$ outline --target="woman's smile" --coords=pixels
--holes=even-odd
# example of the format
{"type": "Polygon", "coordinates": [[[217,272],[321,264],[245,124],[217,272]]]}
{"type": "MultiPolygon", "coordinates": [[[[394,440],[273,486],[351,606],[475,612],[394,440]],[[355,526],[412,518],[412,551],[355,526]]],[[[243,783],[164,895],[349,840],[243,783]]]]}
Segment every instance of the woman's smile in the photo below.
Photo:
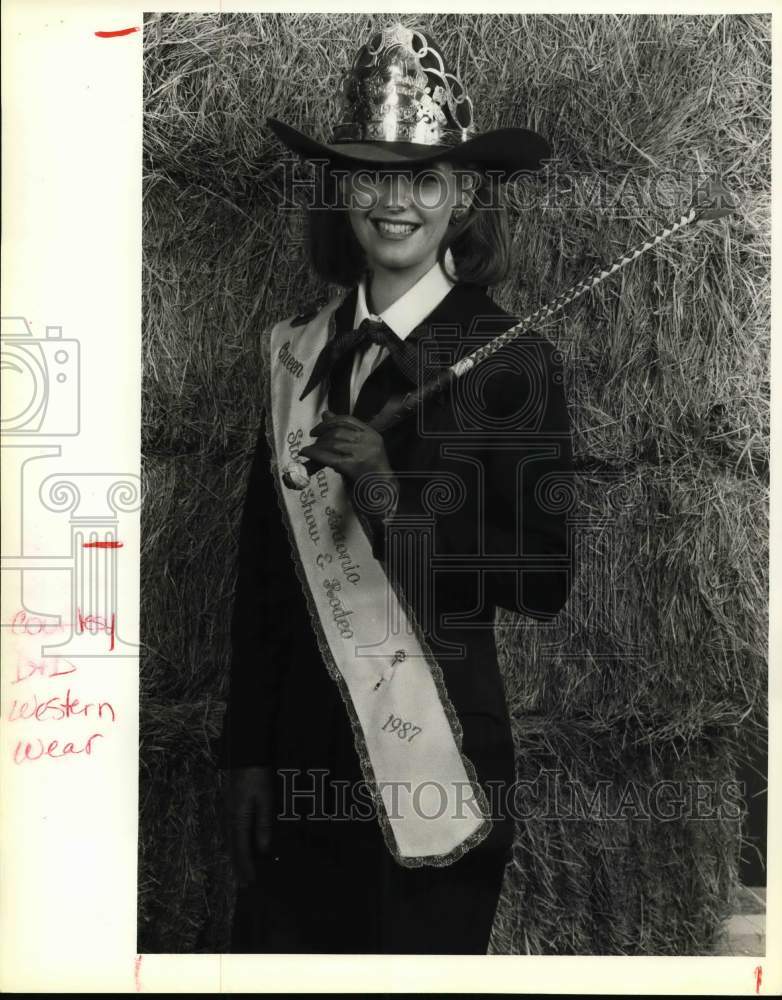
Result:
{"type": "Polygon", "coordinates": [[[395,220],[388,218],[378,217],[370,220],[376,230],[383,239],[396,240],[403,240],[415,233],[421,228],[421,224],[416,222],[395,220]]]}
{"type": "MultiPolygon", "coordinates": [[[[357,171],[350,175],[345,191],[347,210],[354,233],[365,254],[368,266],[373,273],[373,281],[385,282],[392,275],[393,295],[398,296],[435,264],[439,246],[446,235],[454,206],[461,201],[455,171],[451,164],[444,162],[430,165],[424,170],[401,173],[394,171],[357,171]]],[[[373,291],[382,301],[381,286],[376,286],[373,291]]]]}

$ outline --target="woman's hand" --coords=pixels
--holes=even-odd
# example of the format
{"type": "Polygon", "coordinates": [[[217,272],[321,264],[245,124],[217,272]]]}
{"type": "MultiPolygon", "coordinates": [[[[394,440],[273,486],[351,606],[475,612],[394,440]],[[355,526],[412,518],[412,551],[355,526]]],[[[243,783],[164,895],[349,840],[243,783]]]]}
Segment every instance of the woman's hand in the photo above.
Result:
{"type": "Polygon", "coordinates": [[[256,858],[270,853],[273,812],[273,771],[271,766],[238,767],[230,770],[227,779],[225,802],[226,815],[234,869],[239,887],[244,888],[254,881],[257,875],[256,858]]]}
{"type": "Polygon", "coordinates": [[[367,424],[351,416],[336,415],[324,410],[321,423],[312,429],[311,435],[317,439],[315,443],[299,450],[301,454],[336,470],[352,483],[364,474],[393,475],[393,471],[389,463],[382,436],[367,424]]]}

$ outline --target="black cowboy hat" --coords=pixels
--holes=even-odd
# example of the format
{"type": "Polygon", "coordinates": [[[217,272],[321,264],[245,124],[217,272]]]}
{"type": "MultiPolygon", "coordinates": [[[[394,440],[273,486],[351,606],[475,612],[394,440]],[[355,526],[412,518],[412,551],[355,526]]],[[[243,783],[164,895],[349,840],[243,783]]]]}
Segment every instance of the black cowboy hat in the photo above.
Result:
{"type": "Polygon", "coordinates": [[[515,126],[479,133],[473,124],[472,103],[459,79],[447,68],[436,44],[427,33],[396,24],[373,36],[360,50],[343,83],[344,110],[342,122],[334,128],[331,142],[322,143],[276,118],[268,118],[266,122],[283,143],[306,159],[326,160],[349,167],[364,166],[379,169],[420,167],[443,160],[457,164],[474,163],[503,177],[515,171],[538,171],[551,152],[548,142],[536,132],[515,126]]]}

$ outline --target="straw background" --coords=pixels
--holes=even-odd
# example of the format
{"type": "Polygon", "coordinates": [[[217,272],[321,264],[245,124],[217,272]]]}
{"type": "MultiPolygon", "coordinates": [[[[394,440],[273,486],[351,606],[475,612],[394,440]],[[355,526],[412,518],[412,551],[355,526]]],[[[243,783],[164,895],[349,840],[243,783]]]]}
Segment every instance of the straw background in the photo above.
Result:
{"type": "MultiPolygon", "coordinates": [[[[491,295],[514,314],[526,314],[600,263],[609,261],[687,210],[684,175],[731,172],[739,203],[733,217],[685,230],[541,328],[565,353],[579,474],[580,575],[557,625],[541,629],[503,613],[499,624],[503,671],[515,726],[521,778],[533,779],[544,766],[590,795],[598,787],[648,789],[661,780],[730,782],[747,745],[764,740],[766,709],[769,412],[770,16],[445,15],[424,21],[467,83],[480,129],[519,124],[549,136],[563,171],[603,171],[614,191],[627,173],[679,172],[665,183],[678,201],[609,210],[569,203],[513,209],[515,274],[491,295]]],[[[139,952],[225,952],[234,889],[220,819],[220,778],[212,760],[223,709],[239,514],[259,417],[260,333],[323,292],[306,264],[299,213],[279,211],[282,151],[263,124],[271,114],[324,138],[337,113],[338,73],[373,29],[412,15],[152,14],[145,18],[142,612],[139,952]]],[[[741,829],[736,819],[533,819],[521,824],[495,922],[491,950],[498,953],[696,955],[714,950],[736,889],[741,829]]]]}

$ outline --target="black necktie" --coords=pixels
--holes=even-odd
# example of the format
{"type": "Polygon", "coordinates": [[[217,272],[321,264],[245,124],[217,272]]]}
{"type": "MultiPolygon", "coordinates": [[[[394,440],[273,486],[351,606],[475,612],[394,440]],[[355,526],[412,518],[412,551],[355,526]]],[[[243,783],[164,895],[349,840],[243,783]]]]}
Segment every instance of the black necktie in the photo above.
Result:
{"type": "Polygon", "coordinates": [[[388,349],[392,359],[406,377],[417,384],[417,347],[398,337],[382,320],[378,321],[365,318],[357,328],[336,334],[325,346],[316,360],[312,373],[300,397],[301,401],[329,375],[340,359],[360,346],[372,342],[388,349]]]}

